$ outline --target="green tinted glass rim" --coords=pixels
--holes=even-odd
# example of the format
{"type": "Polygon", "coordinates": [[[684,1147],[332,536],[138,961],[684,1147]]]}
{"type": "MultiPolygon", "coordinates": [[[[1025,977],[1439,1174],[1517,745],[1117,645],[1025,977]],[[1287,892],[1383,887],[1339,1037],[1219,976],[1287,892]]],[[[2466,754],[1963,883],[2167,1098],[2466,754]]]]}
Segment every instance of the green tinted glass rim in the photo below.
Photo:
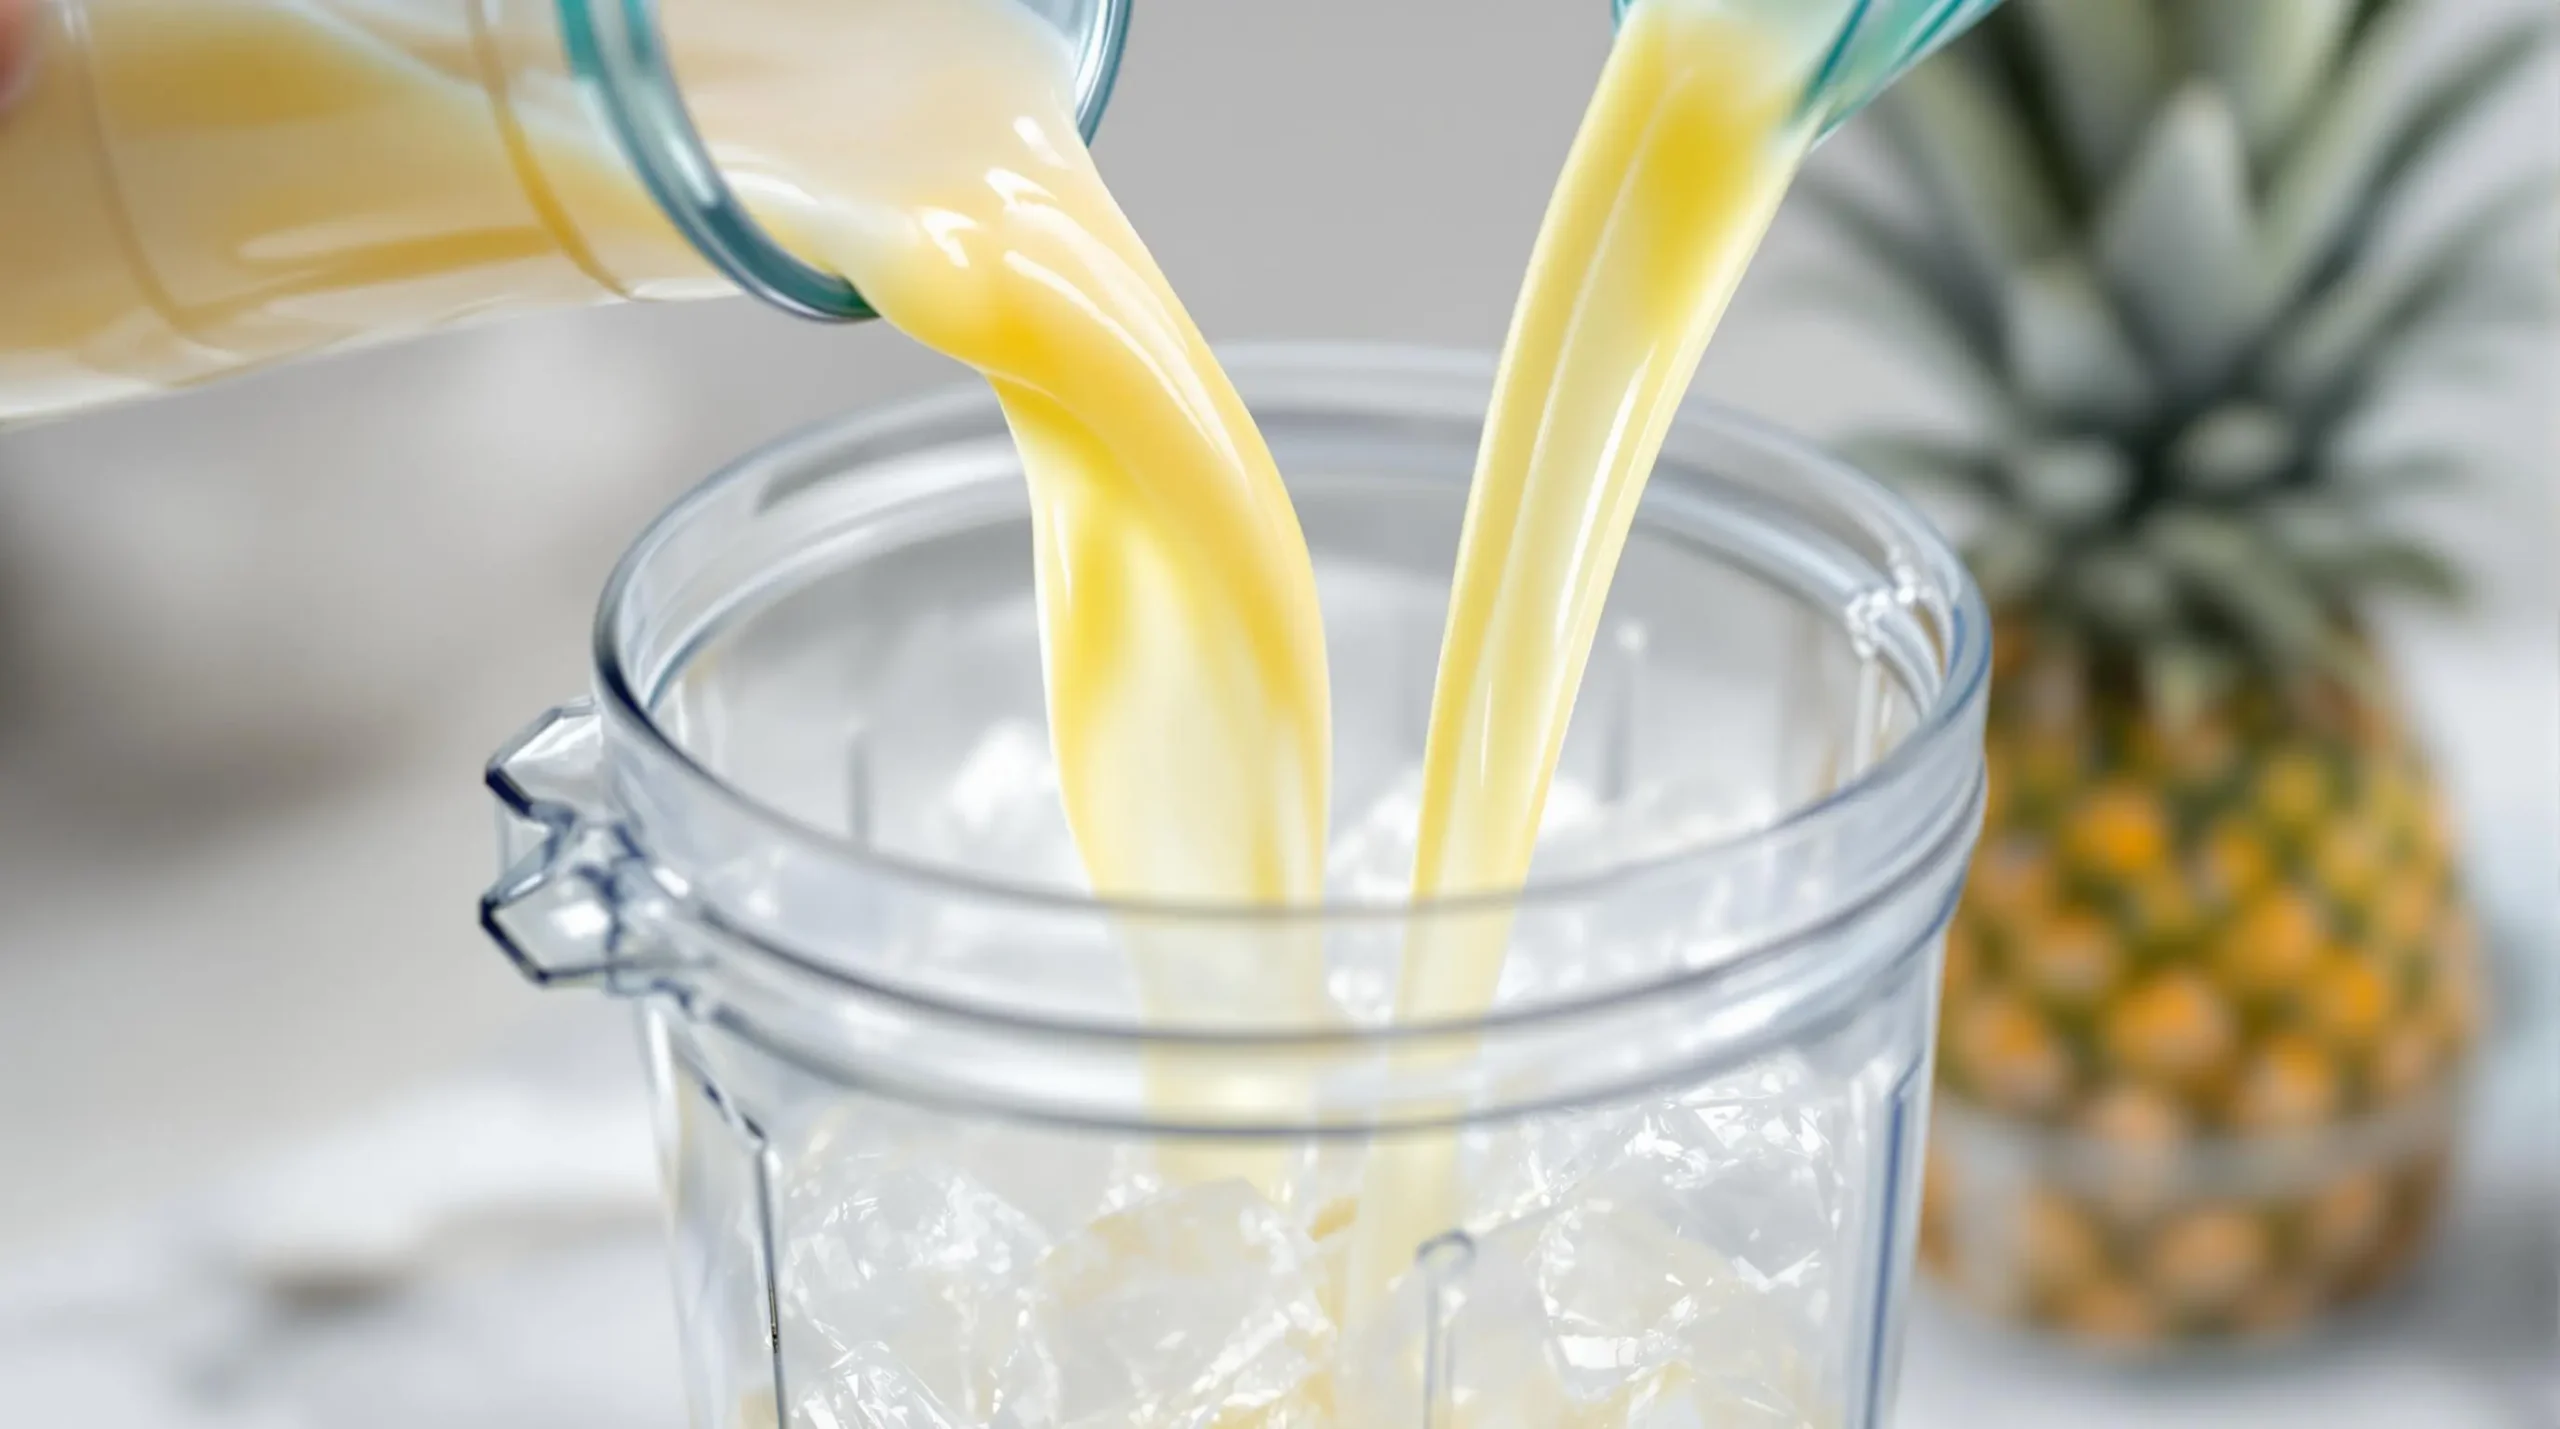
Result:
{"type": "MultiPolygon", "coordinates": [[[[878,316],[850,281],[791,254],[753,218],[722,175],[683,100],[656,16],[656,0],[556,0],[567,65],[652,197],[683,236],[720,272],[741,290],[794,315],[818,321],[849,322],[878,316]]],[[[1091,141],[1114,91],[1133,0],[1098,0],[1096,23],[1078,40],[1078,129],[1091,141]]]]}
{"type": "MultiPolygon", "coordinates": [[[[1819,65],[1802,101],[1805,116],[1816,119],[1826,134],[1850,118],[1890,84],[1993,8],[2000,0],[1851,0],[1835,41],[1819,65]]],[[[1613,0],[1613,20],[1620,24],[1640,0],[1613,0]]]]}

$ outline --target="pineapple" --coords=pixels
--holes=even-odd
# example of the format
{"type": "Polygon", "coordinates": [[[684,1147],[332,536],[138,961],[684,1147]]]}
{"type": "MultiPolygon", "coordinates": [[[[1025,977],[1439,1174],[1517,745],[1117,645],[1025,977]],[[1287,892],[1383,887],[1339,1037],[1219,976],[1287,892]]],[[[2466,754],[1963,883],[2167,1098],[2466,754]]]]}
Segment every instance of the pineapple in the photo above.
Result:
{"type": "Polygon", "coordinates": [[[2129,1347],[2282,1330],[2384,1282],[2422,1240],[2442,1175],[2453,1091],[2479,1014],[2475,951],[2442,807],[2360,623],[2370,597],[2451,594],[2452,572],[2388,519],[2386,500],[2465,467],[2459,445],[2382,450],[2375,420],[2397,390],[2477,355],[2478,338],[2551,314],[2555,272],[2533,229],[2550,211],[2554,176],[2539,172],[2470,203],[2418,244],[2393,241],[2424,173],[2554,40],[2550,12],[2517,18],[2425,75],[2408,72],[2426,0],[2017,0],[1882,99],[1864,126],[1906,181],[1904,206],[1813,176],[1807,195],[1862,261],[1854,308],[1976,400],[1965,431],[1875,436],[1858,454],[1945,505],[1996,614],[1985,830],[1968,895],[1949,932],[1941,1034],[1941,1110],[1922,1254],[1960,1293],[2088,1341],[2129,1347]]]}

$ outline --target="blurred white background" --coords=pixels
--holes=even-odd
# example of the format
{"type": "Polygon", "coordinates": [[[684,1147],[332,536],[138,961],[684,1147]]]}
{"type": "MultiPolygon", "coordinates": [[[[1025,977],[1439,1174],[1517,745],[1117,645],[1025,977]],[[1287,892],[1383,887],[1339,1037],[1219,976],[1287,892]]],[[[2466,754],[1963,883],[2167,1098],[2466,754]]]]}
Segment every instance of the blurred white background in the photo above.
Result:
{"type": "MultiPolygon", "coordinates": [[[[551,1029],[554,1010],[510,974],[471,921],[491,851],[479,760],[529,716],[582,686],[585,622],[610,560],[650,513],[723,460],[791,426],[956,377],[885,328],[827,329],[720,303],[554,315],[283,370],[221,388],[0,435],[0,1259],[64,1241],[551,1029]]],[[[1098,148],[1109,177],[1205,328],[1218,338],[1358,338],[1489,347],[1499,340],[1541,207],[1609,38],[1600,0],[1193,0],[1142,5],[1123,86],[1098,148]]],[[[2444,393],[2425,419],[2473,423],[2504,456],[2505,480],[2444,517],[2483,594],[2467,618],[2393,622],[2392,649],[2451,777],[2477,856],[2477,879],[2510,955],[2550,965],[2560,829],[2560,520],[2554,513],[2556,354],[2541,351],[2499,389],[2444,393]]],[[[1787,273],[1823,257],[1811,236],[1786,224],[1707,365],[1708,391],[1818,432],[1928,392],[1788,304],[1787,273]]],[[[2478,152],[2483,168],[2546,159],[2560,132],[2548,84],[2478,152]]],[[[2510,0],[2451,0],[2448,23],[2475,23],[2510,0]]]]}

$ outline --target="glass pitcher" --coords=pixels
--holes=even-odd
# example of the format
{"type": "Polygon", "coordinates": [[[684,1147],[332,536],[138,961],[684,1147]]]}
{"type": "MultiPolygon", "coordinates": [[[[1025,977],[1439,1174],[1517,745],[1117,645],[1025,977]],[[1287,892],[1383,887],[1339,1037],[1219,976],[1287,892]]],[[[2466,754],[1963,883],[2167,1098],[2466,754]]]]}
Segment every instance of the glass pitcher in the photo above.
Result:
{"type": "MultiPolygon", "coordinates": [[[[720,160],[725,135],[699,127],[676,78],[690,39],[735,20],[719,0],[38,0],[32,60],[0,124],[0,423],[197,381],[281,358],[496,312],[614,300],[750,292],[802,315],[843,319],[870,315],[849,284],[796,258],[747,215],[720,160]]],[[[1064,36],[1081,125],[1089,138],[1114,87],[1130,0],[1020,0],[1064,36]]]]}

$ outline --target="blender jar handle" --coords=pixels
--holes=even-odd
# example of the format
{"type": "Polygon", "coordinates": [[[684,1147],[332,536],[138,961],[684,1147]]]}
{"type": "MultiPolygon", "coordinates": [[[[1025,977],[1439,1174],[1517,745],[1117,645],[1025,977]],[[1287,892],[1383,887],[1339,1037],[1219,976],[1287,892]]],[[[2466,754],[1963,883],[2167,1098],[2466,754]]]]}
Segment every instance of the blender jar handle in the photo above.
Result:
{"type": "Polygon", "coordinates": [[[628,995],[666,989],[679,961],[662,934],[674,896],[611,812],[605,796],[601,727],[592,700],[580,699],[548,711],[503,748],[489,763],[485,781],[498,802],[502,873],[480,900],[481,926],[529,981],[543,987],[598,987],[628,995]]]}
{"type": "MultiPolygon", "coordinates": [[[[665,214],[700,254],[739,288],[793,314],[821,321],[855,321],[877,315],[848,280],[802,261],[766,232],[735,196],[686,108],[657,24],[655,0],[557,0],[564,55],[632,166],[665,214]]],[[[1020,0],[1060,27],[1075,47],[1077,123],[1087,141],[1093,137],[1117,81],[1132,0],[1020,0]]]]}

